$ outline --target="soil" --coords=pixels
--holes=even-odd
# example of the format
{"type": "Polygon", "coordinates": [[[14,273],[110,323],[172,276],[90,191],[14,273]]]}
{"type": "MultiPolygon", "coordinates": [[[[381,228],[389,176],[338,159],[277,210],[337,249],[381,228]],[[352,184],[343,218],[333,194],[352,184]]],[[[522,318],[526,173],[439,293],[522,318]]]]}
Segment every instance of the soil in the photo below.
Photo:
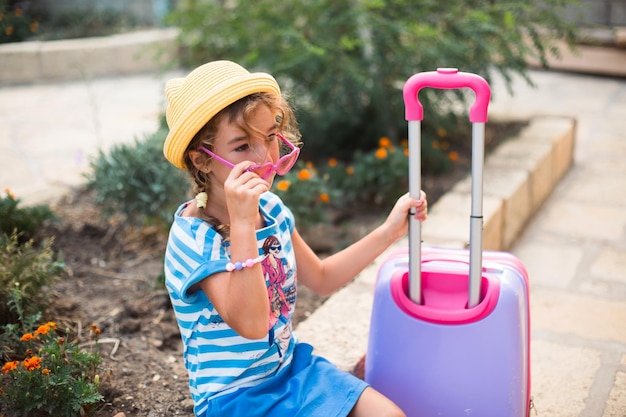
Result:
{"type": "MultiPolygon", "coordinates": [[[[105,400],[97,406],[92,415],[98,417],[148,416],[193,416],[193,404],[189,392],[186,372],[182,358],[182,344],[167,293],[162,283],[162,264],[167,235],[154,229],[129,229],[121,222],[102,220],[91,192],[77,190],[58,201],[52,208],[61,220],[48,226],[47,235],[55,237],[55,244],[67,266],[67,270],[62,279],[51,291],[50,315],[60,328],[70,328],[75,335],[95,323],[101,330],[99,345],[105,371],[102,375],[105,400]]],[[[332,224],[322,225],[305,233],[305,238],[321,256],[334,249],[330,242],[354,241],[380,223],[383,213],[377,215],[358,213],[347,219],[351,227],[341,227],[332,224]]],[[[467,174],[470,161],[468,148],[460,156],[453,171],[433,178],[423,184],[431,206],[444,193],[467,174]]],[[[294,327],[318,308],[326,299],[303,287],[299,287],[294,327]]],[[[507,126],[491,128],[499,138],[516,127],[507,126]]]]}

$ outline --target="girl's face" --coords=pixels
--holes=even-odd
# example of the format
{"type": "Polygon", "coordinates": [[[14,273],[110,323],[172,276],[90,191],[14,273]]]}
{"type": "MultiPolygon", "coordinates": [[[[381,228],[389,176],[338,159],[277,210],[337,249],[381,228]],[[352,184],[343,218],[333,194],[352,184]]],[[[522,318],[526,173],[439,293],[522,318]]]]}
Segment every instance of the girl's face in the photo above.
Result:
{"type": "MultiPolygon", "coordinates": [[[[213,152],[220,157],[234,165],[246,161],[260,165],[266,162],[276,163],[279,158],[280,139],[277,135],[278,127],[275,117],[268,107],[262,105],[250,116],[249,123],[253,130],[250,134],[244,130],[236,123],[230,123],[226,117],[219,123],[217,133],[213,145],[213,152]]],[[[220,182],[224,183],[232,168],[212,158],[210,164],[210,169],[220,182]]],[[[271,174],[267,180],[271,185],[275,174],[271,174]]]]}

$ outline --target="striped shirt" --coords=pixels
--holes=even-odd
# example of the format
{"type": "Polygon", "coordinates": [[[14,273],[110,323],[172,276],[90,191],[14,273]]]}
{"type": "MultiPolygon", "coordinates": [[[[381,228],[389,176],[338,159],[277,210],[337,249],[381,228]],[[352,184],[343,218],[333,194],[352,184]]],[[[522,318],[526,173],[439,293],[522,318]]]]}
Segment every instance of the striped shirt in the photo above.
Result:
{"type": "Polygon", "coordinates": [[[225,323],[203,291],[191,291],[192,286],[212,274],[226,271],[226,264],[231,261],[229,245],[213,227],[201,219],[179,215],[189,202],[181,205],[175,214],[168,241],[165,257],[165,269],[166,283],[183,341],[185,365],[189,373],[190,390],[194,401],[196,415],[201,416],[206,413],[206,401],[212,397],[232,392],[240,388],[257,385],[276,373],[291,361],[291,356],[296,340],[292,332],[291,317],[294,310],[296,295],[296,268],[291,236],[294,226],[293,214],[274,193],[268,192],[262,195],[260,202],[260,211],[265,220],[265,227],[256,231],[259,255],[266,255],[261,264],[265,276],[270,304],[270,316],[268,320],[268,336],[258,340],[247,339],[239,335],[225,323]]]}

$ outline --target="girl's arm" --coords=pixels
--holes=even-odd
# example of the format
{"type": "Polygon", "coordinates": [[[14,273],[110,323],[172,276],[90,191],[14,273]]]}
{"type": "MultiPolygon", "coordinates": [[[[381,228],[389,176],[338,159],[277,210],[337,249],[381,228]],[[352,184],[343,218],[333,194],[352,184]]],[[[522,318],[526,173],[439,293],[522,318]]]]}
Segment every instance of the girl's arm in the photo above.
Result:
{"type": "Polygon", "coordinates": [[[425,220],[427,215],[426,195],[422,192],[421,200],[414,200],[406,194],[400,197],[384,223],[355,243],[339,252],[323,260],[319,258],[302,238],[295,229],[292,238],[298,270],[298,280],[312,290],[323,295],[329,295],[349,282],[388,248],[393,243],[407,233],[408,229],[409,212],[412,207],[416,212],[415,216],[421,221],[425,220]]]}

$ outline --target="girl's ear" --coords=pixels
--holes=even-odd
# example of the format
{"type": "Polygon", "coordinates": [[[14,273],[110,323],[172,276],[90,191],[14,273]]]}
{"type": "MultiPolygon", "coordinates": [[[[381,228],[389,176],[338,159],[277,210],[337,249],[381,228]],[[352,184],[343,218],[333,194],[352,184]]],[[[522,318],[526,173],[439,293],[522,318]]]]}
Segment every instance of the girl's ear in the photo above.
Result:
{"type": "Polygon", "coordinates": [[[189,150],[189,156],[191,161],[195,168],[203,172],[208,173],[210,170],[210,162],[206,155],[202,152],[195,150],[189,150]]]}

